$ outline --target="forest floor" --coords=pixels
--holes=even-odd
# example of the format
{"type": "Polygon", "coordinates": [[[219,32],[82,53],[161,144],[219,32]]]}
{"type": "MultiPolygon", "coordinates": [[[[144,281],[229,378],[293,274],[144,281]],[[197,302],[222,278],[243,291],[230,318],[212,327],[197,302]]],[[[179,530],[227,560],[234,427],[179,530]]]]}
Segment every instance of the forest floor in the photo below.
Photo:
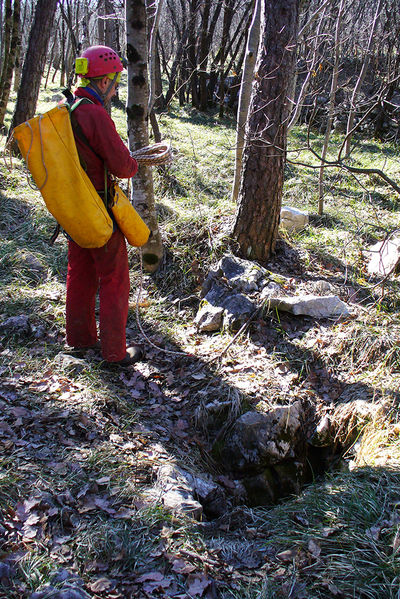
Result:
{"type": "MultiPolygon", "coordinates": [[[[17,333],[0,332],[0,597],[12,599],[152,598],[160,597],[221,599],[327,598],[396,599],[400,588],[400,427],[398,423],[400,360],[399,284],[396,276],[381,282],[367,276],[364,249],[400,226],[399,197],[371,175],[355,179],[338,171],[326,173],[325,216],[316,216],[317,172],[294,164],[312,160],[305,149],[307,134],[301,126],[291,135],[284,203],[310,212],[310,225],[298,234],[282,233],[274,258],[265,267],[286,284],[289,294],[311,289],[315,281],[328,281],[352,308],[352,318],[334,321],[263,312],[223,355],[233,333],[199,334],[194,324],[199,288],[209,270],[227,252],[235,210],[229,198],[233,169],[234,121],[176,106],[159,117],[161,131],[175,148],[174,164],[153,174],[166,255],[160,271],[153,276],[141,275],[137,250],[130,249],[132,293],[127,336],[146,345],[146,359],[128,370],[107,370],[92,351],[76,358],[65,345],[66,241],[61,235],[52,248],[48,243],[54,224],[38,193],[27,184],[25,165],[15,158],[12,171],[0,165],[0,326],[13,316],[20,319],[17,333]],[[248,507],[234,497],[235,481],[212,456],[210,439],[201,421],[201,407],[210,399],[229,399],[241,411],[271,403],[287,403],[299,398],[329,408],[345,398],[347,406],[359,399],[384,406],[384,415],[360,424],[356,443],[298,495],[273,506],[248,507]],[[151,492],[160,464],[175,464],[194,474],[208,472],[227,491],[229,510],[218,519],[199,522],[185,515],[170,513],[151,492]],[[137,290],[143,282],[139,324],[153,345],[143,338],[136,314],[137,290]]],[[[380,165],[393,179],[400,180],[398,146],[359,139],[351,160],[360,165],[380,165]]],[[[56,87],[42,91],[38,113],[54,106],[56,87]]],[[[121,135],[124,131],[124,112],[114,109],[113,114],[121,135]]],[[[316,150],[322,144],[319,134],[308,136],[316,150]]],[[[333,138],[333,147],[340,148],[341,138],[333,138]]]]}

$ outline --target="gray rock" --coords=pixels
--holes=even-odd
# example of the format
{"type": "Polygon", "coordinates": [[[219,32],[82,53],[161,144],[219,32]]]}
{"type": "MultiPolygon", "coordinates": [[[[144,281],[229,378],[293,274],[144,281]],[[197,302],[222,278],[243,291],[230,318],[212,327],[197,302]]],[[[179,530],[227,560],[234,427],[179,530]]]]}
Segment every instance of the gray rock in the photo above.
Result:
{"type": "Polygon", "coordinates": [[[200,520],[203,512],[203,508],[200,502],[195,500],[193,496],[193,490],[190,486],[184,471],[170,464],[165,464],[159,468],[157,475],[157,482],[156,486],[150,493],[155,499],[160,499],[164,507],[175,513],[184,513],[192,517],[197,520],[200,520]]]}
{"type": "Polygon", "coordinates": [[[304,315],[316,318],[327,318],[345,316],[350,315],[350,311],[346,304],[338,297],[334,295],[326,296],[305,295],[301,296],[291,296],[271,298],[269,301],[269,307],[272,309],[276,308],[280,310],[289,312],[295,315],[304,315]]]}
{"type": "Polygon", "coordinates": [[[236,294],[227,297],[223,303],[223,307],[225,308],[223,321],[224,327],[233,330],[238,330],[251,315],[256,310],[257,306],[245,296],[242,294],[236,294]]]}
{"type": "Polygon", "coordinates": [[[313,291],[318,294],[320,295],[327,294],[333,294],[335,290],[335,288],[332,284],[327,281],[323,280],[317,280],[313,285],[313,291]]]}
{"type": "Polygon", "coordinates": [[[204,300],[203,301],[194,320],[194,322],[199,332],[212,332],[216,331],[220,329],[222,325],[223,319],[224,308],[217,306],[215,306],[204,300]]]}
{"type": "Polygon", "coordinates": [[[301,403],[297,401],[289,406],[282,406],[273,408],[267,413],[261,413],[253,411],[249,411],[238,418],[226,438],[221,451],[222,460],[234,471],[242,473],[256,472],[286,460],[295,458],[298,446],[304,443],[301,433],[301,425],[303,414],[301,403]]]}
{"type": "Polygon", "coordinates": [[[195,519],[200,519],[203,512],[208,516],[213,518],[221,515],[226,509],[226,502],[225,495],[221,487],[215,483],[210,478],[204,477],[196,476],[182,469],[167,463],[159,468],[157,476],[157,487],[161,493],[163,505],[175,512],[183,512],[190,515],[195,519]]]}
{"type": "Polygon", "coordinates": [[[394,236],[393,238],[377,243],[372,246],[364,253],[369,261],[367,269],[369,274],[377,274],[383,276],[385,276],[393,272],[397,272],[400,260],[400,238],[394,236]]]}
{"type": "Polygon", "coordinates": [[[217,284],[208,291],[201,304],[194,321],[200,332],[210,332],[219,330],[223,324],[223,326],[233,330],[238,329],[248,318],[256,308],[255,304],[242,294],[238,293],[232,294],[217,284]]]}
{"type": "Polygon", "coordinates": [[[0,324],[0,334],[14,335],[20,337],[25,337],[31,335],[32,329],[28,316],[24,315],[10,317],[1,323],[0,324]]]}
{"type": "Polygon", "coordinates": [[[260,300],[264,301],[270,299],[268,298],[277,297],[281,291],[281,286],[275,282],[271,281],[262,289],[260,296],[260,300]]]}
{"type": "Polygon", "coordinates": [[[217,271],[218,275],[224,277],[228,282],[230,286],[238,290],[246,293],[259,290],[258,289],[259,282],[265,278],[268,274],[266,270],[253,262],[233,256],[225,256],[219,262],[217,271]]]}
{"type": "Polygon", "coordinates": [[[295,231],[300,230],[307,226],[309,222],[309,218],[308,214],[296,208],[292,207],[285,206],[281,208],[280,219],[280,227],[289,231],[295,231]]]}
{"type": "Polygon", "coordinates": [[[61,365],[63,369],[68,370],[72,370],[75,372],[81,372],[87,367],[87,363],[83,359],[75,357],[65,353],[60,353],[56,356],[55,361],[61,365]]]}

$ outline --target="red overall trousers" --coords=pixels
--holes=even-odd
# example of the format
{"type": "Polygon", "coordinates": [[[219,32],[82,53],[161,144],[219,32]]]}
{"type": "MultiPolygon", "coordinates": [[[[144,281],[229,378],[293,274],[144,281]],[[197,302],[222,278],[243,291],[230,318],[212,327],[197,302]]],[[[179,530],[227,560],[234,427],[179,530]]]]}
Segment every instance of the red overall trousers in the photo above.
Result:
{"type": "Polygon", "coordinates": [[[68,251],[68,262],[66,308],[66,332],[68,345],[76,347],[90,347],[96,344],[97,334],[95,315],[95,298],[98,290],[100,307],[99,315],[100,325],[100,338],[103,358],[107,361],[113,362],[122,360],[126,354],[126,335],[125,331],[128,312],[129,286],[129,272],[127,252],[123,234],[117,229],[104,247],[92,249],[81,248],[73,241],[69,240],[68,251]]]}

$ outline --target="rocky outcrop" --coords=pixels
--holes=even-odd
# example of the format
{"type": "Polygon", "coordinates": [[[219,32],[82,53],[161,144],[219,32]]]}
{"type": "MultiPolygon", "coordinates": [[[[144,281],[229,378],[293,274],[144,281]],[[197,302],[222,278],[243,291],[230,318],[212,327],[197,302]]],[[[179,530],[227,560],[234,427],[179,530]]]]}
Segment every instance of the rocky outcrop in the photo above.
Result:
{"type": "Polygon", "coordinates": [[[267,413],[248,411],[237,419],[221,445],[215,448],[215,452],[222,463],[229,464],[229,469],[240,479],[247,491],[247,500],[250,505],[266,504],[275,502],[281,497],[289,494],[298,492],[303,481],[306,467],[306,436],[304,428],[304,412],[299,400],[290,405],[271,408],[267,413]]]}

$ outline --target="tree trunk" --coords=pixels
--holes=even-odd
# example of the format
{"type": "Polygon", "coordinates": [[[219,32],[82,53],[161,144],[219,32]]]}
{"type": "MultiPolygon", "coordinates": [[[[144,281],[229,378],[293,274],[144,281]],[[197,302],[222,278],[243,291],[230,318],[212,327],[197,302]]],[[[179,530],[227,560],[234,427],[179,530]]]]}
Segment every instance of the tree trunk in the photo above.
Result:
{"type": "MultiPolygon", "coordinates": [[[[146,9],[144,0],[126,0],[127,53],[128,65],[128,87],[127,110],[129,144],[132,151],[148,145],[149,141],[148,130],[148,79],[147,64],[148,60],[147,51],[147,24],[146,9]]],[[[163,251],[161,237],[158,226],[154,197],[152,173],[150,167],[140,166],[137,174],[132,180],[133,203],[149,227],[152,233],[151,239],[143,248],[143,266],[149,272],[154,272],[158,267],[162,259],[163,251]]]]}
{"type": "Polygon", "coordinates": [[[296,54],[296,38],[298,18],[299,0],[261,0],[261,23],[262,27],[256,69],[256,74],[250,108],[243,159],[243,172],[239,197],[239,206],[233,233],[233,237],[238,243],[241,254],[248,259],[254,259],[264,262],[269,259],[274,250],[278,231],[283,184],[283,180],[286,150],[286,132],[289,109],[287,95],[294,69],[296,54]]]}
{"type": "MultiPolygon", "coordinates": [[[[319,174],[319,190],[318,213],[321,217],[323,213],[324,203],[324,166],[329,144],[332,129],[335,101],[335,97],[338,85],[340,50],[340,45],[342,22],[345,0],[341,0],[336,20],[335,38],[334,61],[330,95],[327,124],[321,156],[322,157],[321,166],[319,174]]],[[[335,6],[332,10],[336,10],[335,6]]]]}
{"type": "MultiPolygon", "coordinates": [[[[149,101],[148,112],[150,114],[157,99],[156,80],[156,72],[158,55],[157,52],[157,36],[161,13],[163,6],[164,0],[158,0],[156,11],[151,30],[149,49],[149,101]]],[[[161,79],[161,72],[160,77],[161,79]]]]}
{"type": "Polygon", "coordinates": [[[58,0],[37,0],[34,20],[30,33],[27,51],[26,55],[29,59],[24,61],[24,65],[21,79],[21,83],[11,124],[11,130],[18,125],[32,117],[35,113],[41,80],[45,66],[46,57],[48,44],[52,30],[58,0]]]}
{"type": "Polygon", "coordinates": [[[11,87],[13,72],[15,64],[16,55],[20,37],[20,0],[14,0],[12,19],[10,46],[8,54],[5,58],[3,71],[0,83],[0,127],[3,125],[7,107],[11,87]]]}
{"type": "MultiPolygon", "coordinates": [[[[1,85],[7,65],[8,54],[10,50],[10,44],[12,28],[12,4],[11,0],[5,0],[4,7],[4,35],[2,32],[2,36],[4,40],[1,45],[2,49],[2,59],[0,65],[0,91],[1,89],[1,85]]],[[[3,25],[0,21],[0,28],[3,25]]]]}
{"type": "Polygon", "coordinates": [[[192,99],[192,107],[199,108],[198,78],[197,69],[196,45],[198,34],[196,30],[196,23],[199,6],[198,0],[190,0],[189,27],[188,50],[187,54],[188,62],[188,67],[190,82],[190,87],[192,99]]]}
{"type": "Polygon", "coordinates": [[[370,62],[371,50],[375,36],[375,34],[378,23],[381,10],[382,0],[379,0],[376,10],[373,22],[370,29],[370,33],[367,47],[365,51],[362,67],[359,76],[352,94],[346,132],[346,141],[344,151],[345,158],[349,158],[350,154],[352,135],[352,131],[355,117],[356,101],[358,95],[368,70],[370,62]]]}
{"type": "Polygon", "coordinates": [[[227,49],[229,34],[229,30],[232,22],[233,14],[233,8],[235,0],[224,0],[224,7],[223,26],[220,50],[220,57],[219,74],[220,78],[219,87],[219,100],[220,104],[219,109],[219,118],[222,118],[224,114],[224,108],[225,90],[224,65],[227,54],[227,49]]]}
{"type": "Polygon", "coordinates": [[[203,12],[201,22],[200,44],[199,53],[199,107],[201,111],[205,111],[208,105],[207,82],[207,69],[209,45],[208,42],[208,27],[211,4],[211,0],[205,0],[203,4],[203,12]]]}
{"type": "Polygon", "coordinates": [[[232,194],[232,199],[235,203],[238,198],[244,143],[245,129],[250,101],[255,62],[257,54],[260,32],[260,8],[261,0],[255,0],[253,19],[250,28],[247,43],[245,60],[240,91],[236,132],[235,163],[235,170],[232,194]]]}

